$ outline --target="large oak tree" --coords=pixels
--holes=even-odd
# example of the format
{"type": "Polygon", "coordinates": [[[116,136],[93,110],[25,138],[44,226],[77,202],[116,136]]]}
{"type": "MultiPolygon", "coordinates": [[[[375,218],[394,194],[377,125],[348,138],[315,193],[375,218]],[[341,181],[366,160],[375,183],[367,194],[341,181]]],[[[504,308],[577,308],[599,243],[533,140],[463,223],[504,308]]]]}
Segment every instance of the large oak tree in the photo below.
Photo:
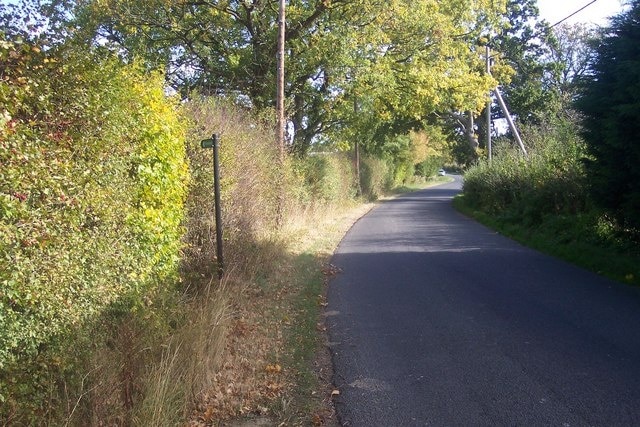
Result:
{"type": "MultiPolygon", "coordinates": [[[[290,0],[287,6],[287,38],[286,91],[288,116],[294,128],[293,150],[303,154],[321,137],[349,126],[379,134],[399,133],[420,125],[432,112],[452,110],[478,110],[485,100],[487,91],[496,82],[483,74],[481,59],[471,41],[480,33],[499,29],[505,1],[439,0],[290,0]]],[[[72,6],[72,24],[89,39],[117,50],[124,56],[144,58],[149,67],[163,67],[170,83],[186,95],[192,90],[237,98],[258,109],[273,107],[275,95],[277,0],[152,0],[141,2],[134,0],[78,0],[72,6]]]]}

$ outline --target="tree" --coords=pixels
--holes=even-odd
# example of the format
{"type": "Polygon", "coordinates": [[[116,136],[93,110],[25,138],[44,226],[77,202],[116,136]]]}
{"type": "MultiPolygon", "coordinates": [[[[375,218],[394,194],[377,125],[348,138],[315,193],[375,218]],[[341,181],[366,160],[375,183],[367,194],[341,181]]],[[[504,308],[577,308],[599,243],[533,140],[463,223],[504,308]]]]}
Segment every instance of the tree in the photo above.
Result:
{"type": "Polygon", "coordinates": [[[612,19],[610,27],[605,29],[596,49],[596,58],[591,69],[592,74],[584,78],[582,88],[583,93],[576,106],[584,113],[585,136],[591,157],[586,165],[594,199],[625,227],[634,228],[636,235],[640,233],[640,163],[640,1],[633,0],[628,11],[612,19]]]}
{"type": "Polygon", "coordinates": [[[503,85],[504,97],[510,111],[514,115],[523,123],[537,123],[553,108],[557,98],[557,94],[549,82],[558,71],[558,64],[551,59],[550,52],[554,42],[549,24],[539,20],[536,0],[508,0],[506,17],[508,21],[508,25],[490,41],[493,50],[501,55],[502,61],[510,66],[515,72],[510,81],[503,85]]]}
{"type": "MultiPolygon", "coordinates": [[[[436,109],[477,109],[492,80],[481,75],[477,56],[468,45],[469,35],[488,28],[496,29],[504,6],[503,1],[367,0],[290,0],[287,7],[287,107],[295,138],[292,149],[303,155],[317,139],[331,130],[343,127],[353,118],[353,99],[356,94],[363,107],[370,106],[371,117],[384,123],[376,129],[381,132],[397,132],[411,128],[436,109]]],[[[109,45],[126,57],[143,56],[149,67],[163,67],[172,85],[186,95],[192,90],[243,99],[258,109],[273,107],[275,98],[275,69],[277,0],[218,1],[184,0],[152,0],[145,2],[130,0],[77,0],[73,12],[73,23],[91,39],[98,43],[109,45]]]]}
{"type": "Polygon", "coordinates": [[[587,76],[590,71],[590,67],[595,57],[595,51],[591,45],[593,40],[597,37],[597,28],[583,24],[561,24],[553,29],[553,33],[556,41],[551,47],[550,53],[553,61],[561,66],[559,73],[556,74],[557,79],[553,83],[559,93],[563,106],[569,107],[575,96],[579,86],[577,82],[587,76]]]}
{"type": "Polygon", "coordinates": [[[357,103],[357,114],[350,103],[346,101],[343,117],[352,111],[352,116],[345,120],[343,129],[362,137],[370,152],[397,136],[442,122],[439,117],[471,111],[477,114],[485,102],[488,91],[497,81],[485,74],[482,57],[475,44],[475,40],[485,31],[498,28],[502,5],[495,4],[493,9],[485,4],[477,4],[474,9],[469,2],[456,2],[436,9],[440,14],[433,12],[434,2],[398,2],[393,2],[387,11],[378,15],[373,36],[378,38],[380,44],[372,46],[380,53],[366,51],[353,56],[359,60],[346,94],[351,96],[352,103],[357,103]]]}

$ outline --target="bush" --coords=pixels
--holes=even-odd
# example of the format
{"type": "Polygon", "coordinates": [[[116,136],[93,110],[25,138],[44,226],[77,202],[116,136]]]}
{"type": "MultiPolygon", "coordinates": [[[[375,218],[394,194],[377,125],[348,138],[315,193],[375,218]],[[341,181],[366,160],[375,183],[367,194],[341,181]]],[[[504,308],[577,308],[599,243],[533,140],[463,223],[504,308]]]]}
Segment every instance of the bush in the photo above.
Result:
{"type": "Polygon", "coordinates": [[[138,69],[69,45],[45,50],[35,44],[2,38],[0,42],[0,68],[4,69],[0,82],[0,115],[0,235],[0,331],[0,415],[7,416],[21,399],[31,402],[35,412],[41,404],[48,370],[62,369],[59,358],[72,353],[74,337],[102,314],[141,310],[176,282],[187,174],[184,150],[184,131],[174,105],[164,96],[162,76],[146,76],[138,69]],[[25,376],[32,382],[23,384],[25,376]]]}
{"type": "Polygon", "coordinates": [[[353,164],[349,156],[343,154],[333,153],[319,153],[296,161],[294,166],[303,179],[308,192],[310,204],[339,204],[354,198],[356,193],[355,182],[355,173],[353,164]]]}
{"type": "Polygon", "coordinates": [[[464,189],[465,201],[471,206],[493,214],[515,217],[525,223],[538,223],[544,215],[571,214],[586,211],[588,204],[586,181],[581,160],[583,151],[582,143],[571,133],[567,134],[562,125],[552,129],[528,128],[523,130],[524,138],[530,147],[528,160],[516,149],[509,145],[507,141],[497,144],[493,161],[482,160],[465,174],[464,189]]]}
{"type": "Polygon", "coordinates": [[[220,166],[222,198],[223,232],[230,264],[248,255],[242,248],[245,242],[253,240],[277,226],[280,202],[288,204],[287,197],[279,202],[280,194],[288,195],[289,182],[282,170],[274,134],[267,124],[254,117],[246,110],[218,98],[195,95],[183,107],[184,115],[189,123],[187,151],[189,157],[192,180],[187,205],[187,228],[185,262],[184,271],[197,272],[210,265],[215,253],[215,227],[213,223],[213,174],[212,151],[200,148],[200,141],[216,133],[220,138],[220,166]]]}
{"type": "Polygon", "coordinates": [[[416,175],[426,178],[432,177],[437,175],[438,171],[443,165],[443,157],[430,157],[416,165],[416,175]]]}
{"type": "Polygon", "coordinates": [[[361,172],[361,184],[363,196],[367,199],[373,201],[378,199],[393,187],[393,174],[386,161],[372,156],[363,156],[360,168],[361,172]]]}

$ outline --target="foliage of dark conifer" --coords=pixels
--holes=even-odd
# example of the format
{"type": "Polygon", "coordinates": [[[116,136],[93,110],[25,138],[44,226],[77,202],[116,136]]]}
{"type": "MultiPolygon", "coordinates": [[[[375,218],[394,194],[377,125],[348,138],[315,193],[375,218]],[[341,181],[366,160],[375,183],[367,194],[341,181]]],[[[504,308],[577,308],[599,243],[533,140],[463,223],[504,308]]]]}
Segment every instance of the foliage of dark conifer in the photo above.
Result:
{"type": "Polygon", "coordinates": [[[587,172],[595,201],[617,219],[622,226],[640,231],[640,29],[640,1],[634,0],[626,12],[612,19],[610,27],[604,30],[597,51],[597,55],[592,68],[592,75],[583,81],[583,95],[576,105],[584,114],[585,137],[588,145],[590,157],[587,163],[587,172]]]}

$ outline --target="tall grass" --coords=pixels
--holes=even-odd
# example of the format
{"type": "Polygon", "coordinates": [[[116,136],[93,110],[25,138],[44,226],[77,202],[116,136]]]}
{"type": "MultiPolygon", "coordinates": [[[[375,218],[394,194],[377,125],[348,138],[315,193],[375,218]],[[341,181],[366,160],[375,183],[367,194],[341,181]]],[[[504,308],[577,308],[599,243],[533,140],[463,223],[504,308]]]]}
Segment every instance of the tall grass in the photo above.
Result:
{"type": "Polygon", "coordinates": [[[142,425],[174,425],[189,418],[194,422],[210,423],[251,411],[264,411],[274,400],[286,402],[285,390],[287,381],[281,372],[281,359],[287,327],[281,318],[295,315],[286,311],[289,298],[299,291],[290,284],[297,270],[295,256],[289,246],[292,233],[343,205],[353,203],[355,177],[351,159],[343,154],[327,154],[280,162],[271,127],[241,108],[215,98],[195,97],[184,105],[184,113],[190,124],[187,148],[192,179],[187,204],[187,230],[182,262],[182,284],[185,291],[182,306],[183,317],[174,331],[165,338],[156,361],[149,366],[141,379],[145,391],[134,411],[136,423],[142,425]],[[223,284],[214,279],[215,233],[213,221],[212,152],[200,148],[200,141],[214,133],[220,136],[225,274],[223,284]]]}
{"type": "Polygon", "coordinates": [[[213,374],[219,367],[225,344],[225,338],[229,323],[229,296],[225,281],[215,289],[210,285],[189,303],[188,321],[172,334],[163,346],[161,355],[157,361],[149,366],[143,376],[143,387],[142,400],[135,406],[134,421],[136,425],[173,426],[183,424],[199,394],[213,383],[213,374]]]}

